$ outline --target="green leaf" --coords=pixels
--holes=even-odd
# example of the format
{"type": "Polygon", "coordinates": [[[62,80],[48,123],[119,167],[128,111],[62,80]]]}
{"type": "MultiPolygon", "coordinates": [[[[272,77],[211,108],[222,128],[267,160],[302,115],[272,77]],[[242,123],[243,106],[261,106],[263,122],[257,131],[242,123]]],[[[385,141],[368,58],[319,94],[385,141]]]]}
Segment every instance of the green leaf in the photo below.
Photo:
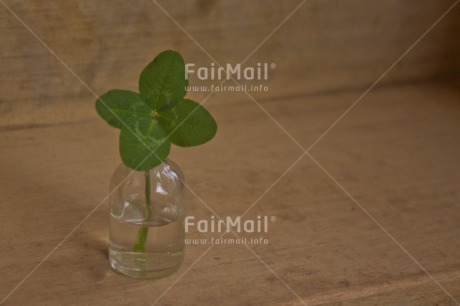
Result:
{"type": "Polygon", "coordinates": [[[146,171],[155,167],[165,160],[169,153],[170,149],[170,141],[166,132],[157,122],[149,118],[150,119],[142,119],[137,122],[132,130],[122,129],[120,135],[120,152],[121,158],[125,165],[137,171],[146,171]]]}
{"type": "Polygon", "coordinates": [[[161,53],[143,70],[140,76],[139,85],[140,94],[154,111],[161,111],[175,106],[179,100],[185,96],[186,92],[186,86],[188,85],[188,81],[185,77],[185,64],[181,55],[174,51],[169,50],[161,53]]]}
{"type": "Polygon", "coordinates": [[[96,102],[96,109],[99,115],[111,126],[121,129],[127,127],[125,126],[132,127],[135,123],[135,122],[141,118],[150,118],[152,111],[139,94],[126,90],[111,90],[99,97],[99,98],[96,102]]]}
{"type": "Polygon", "coordinates": [[[157,117],[160,124],[170,135],[172,143],[179,146],[186,147],[199,145],[205,143],[213,138],[217,130],[217,124],[209,112],[201,105],[191,100],[184,99],[179,102],[177,106],[167,111],[158,113],[157,117]]]}

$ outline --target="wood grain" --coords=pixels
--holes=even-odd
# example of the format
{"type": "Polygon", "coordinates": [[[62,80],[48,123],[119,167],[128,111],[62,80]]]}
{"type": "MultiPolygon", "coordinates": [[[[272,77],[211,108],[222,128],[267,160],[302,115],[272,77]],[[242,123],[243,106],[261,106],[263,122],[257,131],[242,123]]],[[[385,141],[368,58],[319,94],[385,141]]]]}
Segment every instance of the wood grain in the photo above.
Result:
{"type": "MultiPolygon", "coordinates": [[[[458,236],[460,232],[459,153],[460,110],[458,87],[427,83],[387,87],[374,91],[311,152],[354,196],[456,299],[460,299],[459,280],[460,273],[458,236]]],[[[278,217],[266,234],[269,244],[251,246],[258,256],[309,305],[455,305],[448,296],[306,156],[247,214],[248,219],[263,215],[278,217]]],[[[0,297],[6,296],[22,278],[70,232],[107,195],[108,179],[119,161],[117,153],[117,132],[98,119],[85,122],[0,132],[2,159],[0,174],[0,193],[4,202],[0,205],[1,227],[0,297]]],[[[234,106],[218,104],[225,94],[218,94],[209,101],[209,107],[221,125],[215,141],[205,146],[187,150],[174,148],[171,157],[182,167],[193,190],[221,216],[237,216],[256,200],[301,154],[301,150],[253,103],[241,102],[234,106]]],[[[166,279],[141,281],[125,277],[110,270],[107,259],[108,207],[104,201],[91,217],[6,301],[5,305],[107,305],[150,305],[168,289],[206,249],[207,245],[187,245],[185,265],[178,273],[166,279]]],[[[214,247],[161,298],[159,305],[261,305],[299,305],[298,299],[243,245],[219,245],[214,247]]],[[[265,105],[281,124],[306,147],[362,92],[351,91],[345,93],[265,101],[265,105]]],[[[188,214],[201,218],[210,218],[210,212],[191,193],[188,198],[188,214]]],[[[188,233],[189,238],[211,238],[214,234],[188,233]]]]}
{"type": "MultiPolygon", "coordinates": [[[[261,98],[352,89],[367,86],[380,76],[404,51],[424,33],[451,4],[450,0],[399,1],[395,0],[381,2],[320,0],[308,1],[249,58],[247,64],[254,65],[259,62],[276,63],[277,69],[270,71],[269,92],[254,95],[261,98]]],[[[147,0],[133,2],[119,1],[11,1],[4,1],[78,76],[86,84],[98,95],[112,88],[136,89],[139,72],[158,52],[168,48],[176,49],[183,53],[187,62],[194,62],[198,66],[210,66],[211,60],[154,2],[147,0]]],[[[79,121],[94,117],[93,102],[95,98],[6,8],[0,5],[0,61],[2,68],[0,79],[0,127],[79,121]]],[[[269,5],[262,1],[200,1],[159,1],[160,5],[220,64],[237,64],[255,49],[298,5],[300,1],[271,1],[269,5]]],[[[456,7],[382,82],[387,84],[423,79],[437,78],[455,73],[460,66],[458,55],[460,47],[457,37],[460,9],[456,7]]],[[[191,83],[197,85],[210,84],[194,78],[191,83]]],[[[199,101],[205,94],[197,94],[199,101]]]]}
{"type": "MultiPolygon", "coordinates": [[[[266,84],[270,91],[251,94],[285,129],[285,133],[244,93],[217,92],[205,103],[220,124],[216,138],[205,146],[188,149],[172,148],[171,158],[183,168],[189,185],[220,216],[237,216],[257,201],[246,217],[276,216],[266,236],[270,244],[250,246],[260,259],[242,245],[215,245],[188,271],[209,245],[187,245],[185,262],[180,271],[167,279],[139,281],[117,274],[109,268],[107,256],[108,214],[107,196],[109,179],[118,163],[117,131],[105,125],[94,113],[94,96],[82,82],[98,95],[112,88],[136,89],[139,72],[156,53],[168,48],[179,50],[189,62],[209,66],[212,60],[152,1],[20,1],[8,0],[4,2],[77,75],[81,82],[4,7],[0,4],[0,158],[0,300],[9,296],[3,305],[150,305],[159,299],[158,305],[302,305],[296,294],[308,305],[455,305],[454,301],[430,279],[412,259],[417,260],[456,300],[460,300],[460,185],[460,116],[458,71],[460,67],[458,31],[460,8],[455,8],[311,151],[312,156],[411,254],[411,258],[310,159],[304,156],[267,194],[263,194],[303,153],[286,132],[308,149],[355,100],[452,5],[453,1],[386,1],[382,2],[322,0],[308,1],[248,59],[248,65],[260,62],[277,63],[266,84]],[[16,291],[12,291],[84,218],[88,217],[16,291]]],[[[301,1],[195,1],[158,1],[161,6],[220,63],[238,63],[254,50],[301,1]]],[[[206,219],[212,215],[198,198],[189,193],[187,214],[206,219]]],[[[192,231],[187,238],[210,238],[215,236],[192,231]]],[[[195,99],[201,101],[207,93],[189,93],[195,99]]],[[[191,78],[193,85],[216,84],[191,78]]]]}

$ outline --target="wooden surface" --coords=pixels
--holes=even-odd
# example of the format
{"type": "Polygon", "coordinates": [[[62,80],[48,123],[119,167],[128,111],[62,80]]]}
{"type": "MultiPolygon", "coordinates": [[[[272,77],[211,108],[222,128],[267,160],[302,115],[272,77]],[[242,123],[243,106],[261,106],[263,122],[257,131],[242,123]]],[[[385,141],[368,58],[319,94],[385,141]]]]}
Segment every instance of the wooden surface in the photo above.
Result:
{"type": "MultiPolygon", "coordinates": [[[[314,160],[305,155],[280,181],[276,181],[304,153],[245,93],[216,93],[205,103],[220,124],[216,139],[202,147],[187,149],[173,148],[170,157],[180,165],[192,190],[220,216],[238,216],[255,202],[247,217],[265,215],[277,217],[266,236],[270,244],[250,246],[257,256],[242,245],[215,245],[203,255],[209,245],[188,245],[183,267],[173,276],[159,280],[133,280],[110,270],[107,257],[108,219],[108,182],[119,161],[118,134],[95,115],[93,95],[26,29],[25,24],[98,95],[112,88],[136,89],[138,73],[155,54],[169,47],[181,51],[188,62],[209,66],[211,60],[152,1],[8,1],[4,3],[24,22],[25,26],[0,3],[0,158],[0,299],[6,305],[152,305],[280,305],[327,305],[456,305],[460,298],[460,86],[457,78],[460,67],[458,33],[460,6],[453,9],[367,96],[310,151],[314,160]]],[[[247,60],[250,65],[259,62],[277,63],[267,82],[270,91],[252,95],[303,148],[309,148],[378,77],[440,17],[453,1],[352,1],[322,0],[308,1],[247,60]]],[[[239,63],[291,12],[301,1],[158,1],[219,63],[239,63]]],[[[209,219],[212,214],[195,195],[188,193],[188,215],[209,219]]],[[[213,236],[192,231],[187,238],[209,238],[213,236]]],[[[207,93],[191,93],[199,102],[207,93]]]]}
{"type": "MultiPolygon", "coordinates": [[[[458,85],[419,84],[374,89],[311,153],[456,299],[460,300],[460,187],[460,139],[460,110],[458,85]]],[[[306,156],[247,214],[248,218],[260,215],[277,216],[266,236],[270,244],[251,247],[308,305],[455,305],[453,301],[306,156]]],[[[0,148],[2,156],[0,183],[2,202],[0,207],[1,229],[0,296],[5,296],[106,196],[109,177],[118,163],[116,132],[96,118],[84,122],[2,131],[0,148]]],[[[209,107],[221,125],[216,140],[205,146],[188,150],[175,148],[170,156],[182,167],[192,189],[221,216],[237,216],[256,200],[301,154],[301,150],[262,112],[242,95],[234,106],[219,105],[221,93],[209,100],[209,107]]],[[[122,276],[110,270],[107,259],[108,206],[105,201],[88,220],[10,296],[4,305],[151,305],[206,250],[204,245],[187,245],[185,264],[178,273],[166,279],[141,281],[122,276]]],[[[239,305],[250,304],[297,305],[299,301],[249,250],[242,246],[216,245],[162,297],[158,305],[239,305]]],[[[326,95],[267,100],[262,103],[303,146],[307,147],[361,94],[359,90],[326,95]]],[[[210,219],[210,213],[196,197],[188,195],[188,215],[210,219]]],[[[188,237],[204,238],[212,235],[191,232],[188,237]]]]}
{"type": "MultiPolygon", "coordinates": [[[[299,94],[308,94],[364,87],[369,85],[427,30],[454,1],[449,0],[367,1],[309,0],[287,21],[249,58],[247,63],[253,65],[258,62],[276,63],[277,68],[269,73],[270,92],[255,95],[262,98],[299,94]]],[[[211,61],[205,53],[150,0],[131,1],[107,0],[63,1],[59,0],[39,1],[5,0],[6,4],[87,84],[99,95],[113,88],[136,89],[140,70],[160,52],[168,48],[179,50],[188,62],[208,67],[211,61]]],[[[0,98],[0,127],[46,124],[85,120],[93,116],[92,104],[87,102],[94,99],[93,95],[49,53],[10,12],[0,4],[0,60],[2,65],[0,79],[0,92],[5,93],[0,98]]],[[[198,0],[194,1],[158,1],[162,6],[208,52],[221,64],[237,64],[253,51],[299,4],[301,0],[251,1],[198,0]]],[[[456,7],[430,32],[401,64],[394,68],[393,73],[381,81],[387,84],[438,77],[452,74],[460,69],[458,29],[460,25],[460,7],[456,7]]],[[[192,77],[191,84],[208,84],[192,77]]],[[[203,98],[206,94],[196,94],[197,98],[203,98]]]]}

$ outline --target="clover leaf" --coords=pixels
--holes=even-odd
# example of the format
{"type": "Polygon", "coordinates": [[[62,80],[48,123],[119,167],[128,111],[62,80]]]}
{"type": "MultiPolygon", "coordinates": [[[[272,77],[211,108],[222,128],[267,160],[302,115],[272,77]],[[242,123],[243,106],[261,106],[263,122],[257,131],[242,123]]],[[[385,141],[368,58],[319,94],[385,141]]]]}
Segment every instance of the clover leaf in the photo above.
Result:
{"type": "Polygon", "coordinates": [[[143,119],[136,122],[135,127],[131,130],[122,129],[120,135],[120,155],[123,162],[129,167],[135,170],[141,170],[146,171],[153,168],[159,164],[168,156],[170,149],[170,141],[167,132],[154,120],[145,120],[143,119]]]}
{"type": "Polygon", "coordinates": [[[185,76],[185,64],[183,58],[179,53],[172,51],[165,51],[158,55],[141,73],[139,83],[139,90],[141,95],[152,109],[156,111],[164,110],[172,107],[176,105],[180,99],[184,97],[186,93],[186,86],[188,86],[188,80],[185,76]]]}
{"type": "Polygon", "coordinates": [[[136,122],[142,118],[150,118],[152,110],[149,108],[141,96],[137,93],[131,91],[114,89],[102,95],[96,102],[96,109],[99,115],[110,125],[116,128],[133,127],[136,122]]]}
{"type": "Polygon", "coordinates": [[[121,158],[125,165],[135,170],[142,171],[147,171],[155,167],[165,160],[169,154],[171,143],[184,147],[200,145],[212,139],[217,132],[217,124],[209,112],[202,106],[196,102],[184,98],[188,81],[185,76],[185,63],[181,55],[177,52],[169,50],[161,53],[141,72],[139,83],[140,93],[124,90],[113,89],[100,96],[96,102],[96,111],[108,124],[116,128],[120,129],[119,148],[121,158]]]}
{"type": "Polygon", "coordinates": [[[185,99],[179,101],[177,106],[165,112],[157,114],[159,122],[171,135],[171,142],[176,145],[186,147],[199,145],[205,143],[213,138],[217,130],[217,125],[215,121],[208,111],[201,105],[191,100],[185,99]]]}

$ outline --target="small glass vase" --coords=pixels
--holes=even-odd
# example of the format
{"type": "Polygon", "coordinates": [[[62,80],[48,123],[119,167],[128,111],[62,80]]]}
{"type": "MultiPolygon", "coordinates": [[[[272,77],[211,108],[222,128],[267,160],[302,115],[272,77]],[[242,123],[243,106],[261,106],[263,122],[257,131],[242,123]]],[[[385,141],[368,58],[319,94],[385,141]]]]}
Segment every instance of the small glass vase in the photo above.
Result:
{"type": "Polygon", "coordinates": [[[183,262],[185,233],[184,226],[185,207],[184,202],[184,178],[182,172],[178,166],[170,160],[165,160],[162,164],[149,171],[135,171],[122,164],[117,168],[112,177],[110,187],[110,222],[109,245],[109,260],[113,269],[125,275],[140,278],[157,278],[167,276],[178,270],[183,262]]]}

